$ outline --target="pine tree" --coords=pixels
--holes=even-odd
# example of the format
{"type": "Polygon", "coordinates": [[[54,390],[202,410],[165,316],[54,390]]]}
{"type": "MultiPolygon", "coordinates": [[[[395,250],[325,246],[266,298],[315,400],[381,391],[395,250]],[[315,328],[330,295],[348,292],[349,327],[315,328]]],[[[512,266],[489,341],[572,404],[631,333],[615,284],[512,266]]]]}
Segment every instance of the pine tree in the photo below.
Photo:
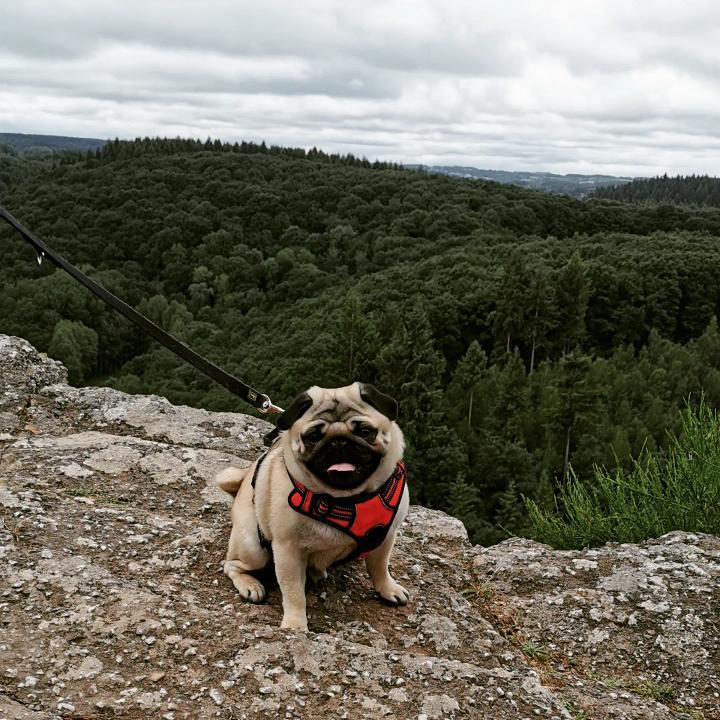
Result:
{"type": "Polygon", "coordinates": [[[518,492],[515,480],[511,477],[505,490],[499,497],[498,506],[495,516],[495,525],[509,536],[524,534],[526,530],[527,520],[527,516],[522,501],[518,492]]]}
{"type": "Polygon", "coordinates": [[[458,364],[452,375],[452,379],[448,391],[448,395],[452,407],[461,413],[466,420],[468,429],[472,428],[474,408],[480,399],[480,382],[487,367],[487,356],[477,340],[473,340],[469,346],[465,354],[458,364]]]}
{"type": "Polygon", "coordinates": [[[492,316],[496,351],[503,349],[506,354],[510,354],[513,348],[519,341],[526,325],[527,315],[526,301],[527,289],[530,283],[530,277],[525,258],[522,252],[518,250],[513,252],[503,269],[499,283],[498,296],[496,308],[492,316]]]}
{"type": "Polygon", "coordinates": [[[593,389],[589,386],[587,381],[589,368],[591,364],[591,357],[575,352],[571,352],[561,358],[559,366],[560,374],[558,385],[559,397],[559,403],[558,420],[564,439],[563,479],[567,479],[569,467],[571,446],[574,432],[579,421],[592,409],[594,400],[593,389]]]}
{"type": "Polygon", "coordinates": [[[461,520],[467,529],[470,541],[476,543],[486,536],[490,527],[488,523],[483,517],[482,503],[479,489],[468,483],[464,475],[458,475],[450,486],[447,510],[449,514],[461,520]]]}
{"type": "Polygon", "coordinates": [[[374,363],[375,350],[380,344],[376,324],[364,313],[359,295],[352,291],[347,297],[342,307],[328,355],[332,362],[331,373],[332,379],[331,383],[336,386],[344,386],[357,380],[368,381],[375,375],[374,363]]]}
{"type": "Polygon", "coordinates": [[[557,274],[555,282],[555,304],[557,315],[557,327],[555,332],[561,352],[567,353],[581,344],[586,332],[585,319],[589,301],[590,285],[580,254],[576,250],[567,263],[557,274]]]}
{"type": "Polygon", "coordinates": [[[547,342],[548,335],[555,324],[555,300],[549,274],[543,266],[538,266],[534,271],[530,279],[526,302],[528,307],[524,332],[526,343],[530,345],[529,375],[533,373],[536,360],[536,352],[540,349],[544,348],[547,342]]]}
{"type": "Polygon", "coordinates": [[[382,324],[394,328],[389,335],[381,329],[381,337],[386,338],[383,348],[376,360],[380,385],[403,399],[400,409],[402,426],[407,442],[406,456],[415,501],[435,504],[442,507],[446,506],[450,482],[466,469],[467,461],[465,450],[455,431],[451,427],[445,412],[442,388],[445,360],[435,347],[427,315],[422,305],[416,304],[404,315],[399,312],[399,307],[391,308],[382,324]]]}

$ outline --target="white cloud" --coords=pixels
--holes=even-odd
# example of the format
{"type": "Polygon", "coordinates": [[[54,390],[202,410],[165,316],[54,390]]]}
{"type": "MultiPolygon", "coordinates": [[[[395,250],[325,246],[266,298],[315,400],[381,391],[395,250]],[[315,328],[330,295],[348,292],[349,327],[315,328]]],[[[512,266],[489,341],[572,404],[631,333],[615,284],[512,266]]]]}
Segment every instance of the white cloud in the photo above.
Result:
{"type": "Polygon", "coordinates": [[[186,0],[112,0],[11,0],[3,6],[0,52],[0,130],[95,136],[186,135],[227,139],[264,139],[272,143],[312,146],[405,162],[452,163],[511,169],[648,174],[667,171],[719,173],[720,127],[720,7],[715,2],[660,0],[652,4],[612,0],[531,2],[527,0],[367,0],[361,3],[331,0],[245,2],[216,0],[200,4],[186,0]]]}

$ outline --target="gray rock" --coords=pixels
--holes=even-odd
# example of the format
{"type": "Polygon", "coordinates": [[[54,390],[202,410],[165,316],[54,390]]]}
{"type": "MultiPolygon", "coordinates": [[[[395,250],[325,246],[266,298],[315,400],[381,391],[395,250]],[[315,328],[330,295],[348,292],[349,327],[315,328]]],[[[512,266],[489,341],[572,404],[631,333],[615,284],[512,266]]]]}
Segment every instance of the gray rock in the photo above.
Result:
{"type": "Polygon", "coordinates": [[[322,588],[308,590],[308,634],[280,631],[280,592],[271,584],[267,605],[242,604],[231,583],[219,571],[230,529],[227,498],[211,486],[215,472],[231,463],[244,466],[261,451],[266,422],[243,415],[175,407],[160,397],[136,397],[106,388],[74,388],[65,384],[65,369],[18,338],[0,338],[0,719],[53,720],[63,717],[165,718],[171,720],[224,717],[386,718],[615,718],[713,718],[719,702],[717,608],[720,602],[720,540],[678,532],[640,545],[613,546],[584,552],[557,552],[529,540],[513,539],[491,548],[469,547],[463,523],[441,512],[413,506],[393,555],[393,572],[412,593],[411,605],[397,609],[378,603],[361,562],[332,570],[322,588]]]}

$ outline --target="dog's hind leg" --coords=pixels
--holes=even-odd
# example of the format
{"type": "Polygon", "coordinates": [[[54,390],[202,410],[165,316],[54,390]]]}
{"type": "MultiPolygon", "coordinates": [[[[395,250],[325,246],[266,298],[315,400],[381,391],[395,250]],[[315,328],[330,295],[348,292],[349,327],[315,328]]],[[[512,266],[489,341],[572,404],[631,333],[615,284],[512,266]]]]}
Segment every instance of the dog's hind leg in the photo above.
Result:
{"type": "Polygon", "coordinates": [[[224,572],[231,580],[243,599],[257,604],[265,599],[265,588],[250,572],[265,567],[270,559],[270,554],[260,543],[254,505],[254,489],[251,484],[249,475],[247,475],[238,490],[231,509],[232,527],[224,568],[224,572]]]}

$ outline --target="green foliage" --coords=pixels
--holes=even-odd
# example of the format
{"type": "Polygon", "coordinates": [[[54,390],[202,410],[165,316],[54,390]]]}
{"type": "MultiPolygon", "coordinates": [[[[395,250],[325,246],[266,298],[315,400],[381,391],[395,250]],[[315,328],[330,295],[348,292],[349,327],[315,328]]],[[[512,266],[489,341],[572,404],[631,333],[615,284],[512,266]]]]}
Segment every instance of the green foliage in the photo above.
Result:
{"type": "MultiPolygon", "coordinates": [[[[358,379],[376,384],[399,399],[413,501],[456,511],[467,523],[473,539],[487,544],[529,529],[523,495],[545,511],[553,507],[553,489],[573,466],[579,477],[591,477],[593,464],[628,470],[643,448],[653,455],[668,447],[667,429],[678,430],[678,411],[687,396],[704,390],[708,405],[720,406],[720,337],[714,317],[720,305],[720,210],[573,200],[488,182],[430,175],[358,158],[262,144],[147,138],[133,142],[112,141],[101,149],[35,159],[0,152],[0,189],[3,204],[73,263],[202,354],[267,393],[281,406],[310,385],[334,386],[358,379]]],[[[141,334],[61,272],[35,263],[32,251],[11,231],[0,227],[0,332],[19,335],[66,361],[74,382],[108,384],[133,393],[159,393],[175,402],[215,410],[248,411],[242,403],[141,334]]]]}
{"type": "MultiPolygon", "coordinates": [[[[599,188],[593,195],[598,198],[632,202],[685,204],[704,205],[720,207],[720,179],[703,175],[680,176],[670,177],[664,175],[653,178],[639,179],[623,185],[599,188]]],[[[669,215],[673,212],[669,209],[665,212],[669,215]]]]}
{"type": "Polygon", "coordinates": [[[450,484],[447,508],[447,512],[453,516],[459,518],[465,525],[471,542],[476,543],[487,537],[488,533],[493,531],[483,517],[483,506],[479,488],[468,483],[464,476],[460,475],[450,484]]]}
{"type": "Polygon", "coordinates": [[[644,680],[632,686],[632,690],[641,696],[651,698],[658,702],[666,704],[671,702],[677,698],[678,694],[674,687],[666,683],[659,683],[653,680],[644,680]]]}
{"type": "Polygon", "coordinates": [[[525,517],[522,511],[522,500],[517,490],[515,479],[510,478],[506,488],[500,495],[498,501],[498,507],[495,519],[496,524],[508,537],[527,534],[527,528],[525,522],[525,517]]]}
{"type": "Polygon", "coordinates": [[[533,642],[534,641],[528,641],[522,644],[521,649],[522,651],[528,658],[539,661],[546,661],[549,657],[549,653],[543,646],[533,642]]]}
{"type": "Polygon", "coordinates": [[[48,348],[48,353],[53,357],[61,360],[68,370],[68,376],[71,383],[79,384],[85,380],[85,369],[94,367],[96,363],[98,343],[97,333],[80,322],[61,319],[56,324],[48,348]]]}
{"type": "Polygon", "coordinates": [[[628,472],[618,468],[613,471],[600,467],[595,467],[593,483],[582,482],[573,474],[567,483],[562,485],[558,497],[558,512],[544,510],[531,500],[526,500],[536,538],[557,548],[580,548],[597,546],[609,541],[631,543],[662,535],[673,530],[720,534],[720,416],[702,401],[699,406],[684,413],[680,433],[671,443],[666,454],[658,458],[646,451],[635,461],[628,472]]]}

